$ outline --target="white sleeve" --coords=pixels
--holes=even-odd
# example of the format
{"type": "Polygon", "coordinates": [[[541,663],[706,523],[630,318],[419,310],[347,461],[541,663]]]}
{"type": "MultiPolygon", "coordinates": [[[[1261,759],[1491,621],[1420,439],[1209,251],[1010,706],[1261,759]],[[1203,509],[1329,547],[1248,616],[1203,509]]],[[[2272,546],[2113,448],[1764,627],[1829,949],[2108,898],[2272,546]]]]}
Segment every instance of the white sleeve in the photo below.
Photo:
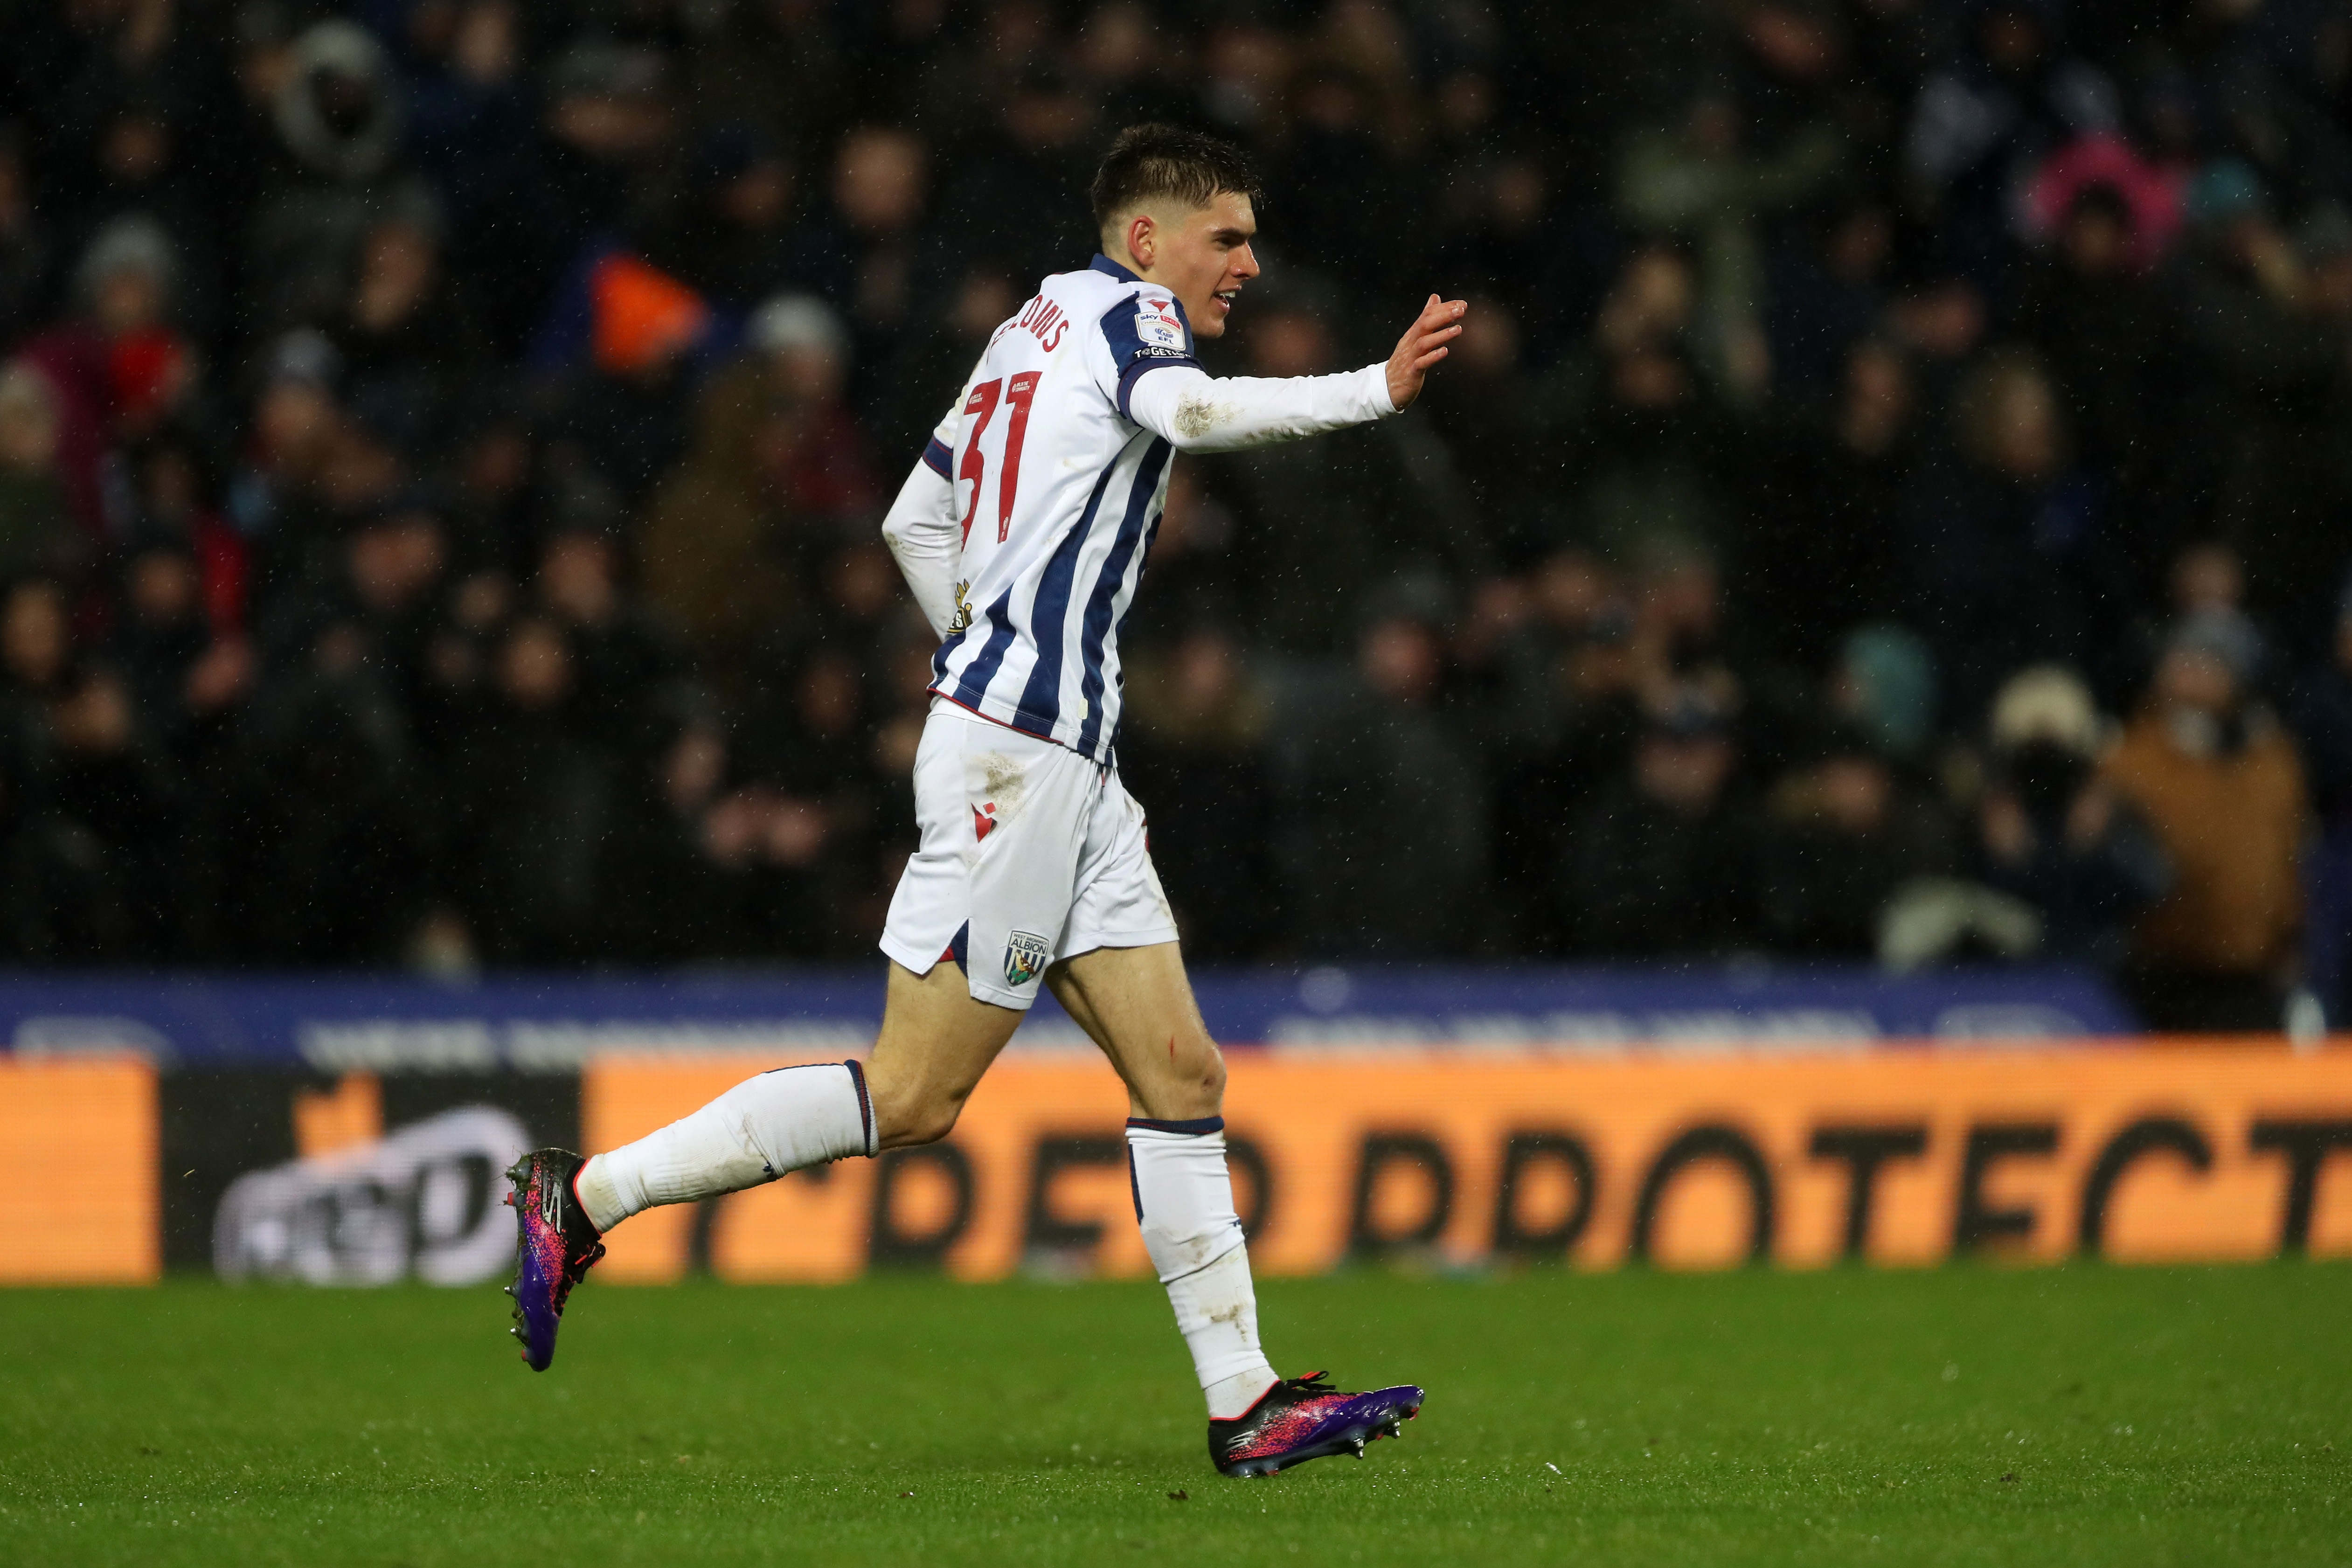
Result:
{"type": "Polygon", "coordinates": [[[1129,417],[1186,453],[1220,452],[1289,440],[1375,420],[1397,412],[1387,390],[1385,363],[1376,363],[1357,371],[1323,376],[1286,378],[1212,377],[1191,364],[1165,364],[1136,378],[1127,402],[1129,417]]]}
{"type": "Polygon", "coordinates": [[[961,531],[954,515],[954,489],[949,479],[929,460],[919,460],[913,468],[882,522],[882,533],[922,612],[940,637],[947,637],[955,615],[955,584],[961,553],[961,531]]]}

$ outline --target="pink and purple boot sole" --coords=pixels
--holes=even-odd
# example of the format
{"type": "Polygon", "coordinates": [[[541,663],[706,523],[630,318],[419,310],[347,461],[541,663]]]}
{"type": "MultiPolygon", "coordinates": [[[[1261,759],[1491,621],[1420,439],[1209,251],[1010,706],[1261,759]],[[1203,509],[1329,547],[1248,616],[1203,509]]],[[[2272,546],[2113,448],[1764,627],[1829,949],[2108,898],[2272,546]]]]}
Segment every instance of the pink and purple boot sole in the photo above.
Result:
{"type": "Polygon", "coordinates": [[[570,1290],[604,1251],[573,1199],[571,1181],[583,1160],[562,1150],[541,1150],[526,1155],[505,1173],[512,1189],[506,1200],[518,1212],[519,1254],[516,1281],[507,1291],[514,1300],[512,1335],[521,1343],[522,1358],[533,1371],[544,1371],[551,1363],[561,1318],[570,1290]]]}
{"type": "Polygon", "coordinates": [[[1212,1421],[1210,1431],[1211,1456],[1221,1474],[1235,1478],[1266,1477],[1308,1460],[1349,1452],[1360,1458],[1367,1444],[1384,1436],[1402,1437],[1403,1423],[1417,1416],[1425,1394],[1419,1386],[1402,1385],[1353,1394],[1332,1390],[1317,1381],[1320,1373],[1277,1384],[1252,1411],[1232,1422],[1212,1421]]]}

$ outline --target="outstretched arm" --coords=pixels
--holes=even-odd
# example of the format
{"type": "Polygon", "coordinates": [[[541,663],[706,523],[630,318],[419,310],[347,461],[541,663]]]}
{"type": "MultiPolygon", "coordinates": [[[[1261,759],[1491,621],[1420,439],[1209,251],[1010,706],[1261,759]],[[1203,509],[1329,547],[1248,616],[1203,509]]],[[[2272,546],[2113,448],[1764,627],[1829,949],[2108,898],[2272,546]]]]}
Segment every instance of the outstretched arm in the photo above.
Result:
{"type": "Polygon", "coordinates": [[[1211,377],[1194,365],[1171,365],[1139,378],[1128,402],[1130,418],[1186,453],[1224,452],[1288,440],[1372,421],[1395,411],[1378,365],[1339,374],[1296,378],[1211,377]]]}
{"type": "Polygon", "coordinates": [[[1459,332],[1464,302],[1444,302],[1434,295],[1386,363],[1333,375],[1292,378],[1212,377],[1191,364],[1166,364],[1137,378],[1127,403],[1130,417],[1181,451],[1201,453],[1227,451],[1297,438],[1374,420],[1398,411],[1417,398],[1430,368],[1447,355],[1446,343],[1459,332]]]}

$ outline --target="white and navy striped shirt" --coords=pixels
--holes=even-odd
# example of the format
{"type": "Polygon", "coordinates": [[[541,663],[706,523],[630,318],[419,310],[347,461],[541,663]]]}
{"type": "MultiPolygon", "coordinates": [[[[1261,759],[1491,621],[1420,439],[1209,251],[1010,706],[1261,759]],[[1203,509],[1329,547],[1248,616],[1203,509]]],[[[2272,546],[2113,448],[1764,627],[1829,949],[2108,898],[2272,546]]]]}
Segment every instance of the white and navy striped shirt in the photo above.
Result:
{"type": "Polygon", "coordinates": [[[942,644],[934,659],[931,689],[945,700],[1108,764],[1121,708],[1118,637],[1162,510],[1172,453],[1230,451],[1368,422],[1396,412],[1382,363],[1332,376],[1210,379],[1194,363],[1191,326],[1175,297],[1100,255],[1087,270],[1054,276],[995,335],[884,520],[882,532],[942,644]]]}
{"type": "Polygon", "coordinates": [[[1154,368],[1194,364],[1192,334],[1181,303],[1100,256],[1086,270],[1050,276],[1023,309],[996,330],[955,407],[937,428],[923,460],[954,486],[954,515],[962,533],[955,620],[933,660],[933,691],[984,716],[1108,763],[1119,716],[1121,681],[1118,641],[1164,504],[1172,447],[1128,416],[1137,380],[1154,368]]]}

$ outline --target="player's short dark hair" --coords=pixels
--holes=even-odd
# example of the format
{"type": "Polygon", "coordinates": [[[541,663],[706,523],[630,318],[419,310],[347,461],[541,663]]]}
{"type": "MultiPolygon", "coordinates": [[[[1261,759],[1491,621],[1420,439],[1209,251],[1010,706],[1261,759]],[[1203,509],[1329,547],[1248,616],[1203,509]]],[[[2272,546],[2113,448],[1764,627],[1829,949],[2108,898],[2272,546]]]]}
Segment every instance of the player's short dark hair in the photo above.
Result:
{"type": "Polygon", "coordinates": [[[1171,197],[1193,207],[1206,206],[1220,193],[1240,194],[1258,202],[1262,195],[1261,180],[1253,161],[1240,147],[1208,134],[1160,123],[1134,125],[1120,132],[1097,171],[1089,195],[1097,228],[1107,226],[1110,219],[1153,197],[1171,197]]]}

